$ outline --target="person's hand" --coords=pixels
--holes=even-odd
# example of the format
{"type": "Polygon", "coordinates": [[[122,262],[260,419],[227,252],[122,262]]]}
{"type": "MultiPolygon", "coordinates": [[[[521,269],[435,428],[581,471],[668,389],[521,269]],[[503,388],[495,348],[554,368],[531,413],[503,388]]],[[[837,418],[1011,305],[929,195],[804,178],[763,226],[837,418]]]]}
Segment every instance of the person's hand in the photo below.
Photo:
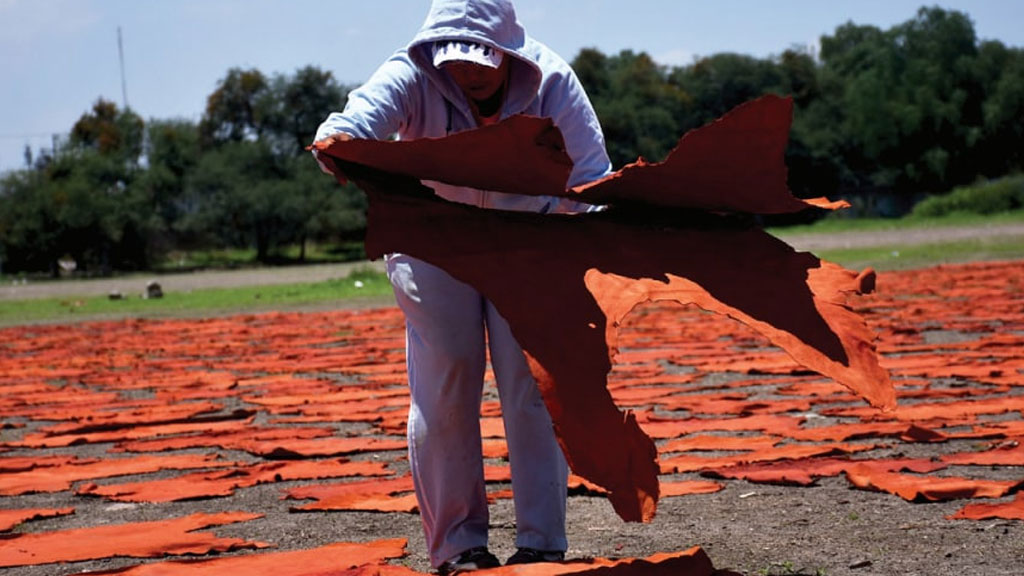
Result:
{"type": "Polygon", "coordinates": [[[354,140],[352,135],[342,132],[338,132],[315,142],[313,147],[316,152],[315,157],[322,170],[333,175],[338,183],[342,185],[348,183],[348,178],[338,166],[334,159],[327,155],[321,152],[337,142],[344,142],[354,140]]]}
{"type": "Polygon", "coordinates": [[[353,141],[353,136],[344,132],[338,132],[316,142],[319,148],[327,147],[337,142],[353,141]]]}

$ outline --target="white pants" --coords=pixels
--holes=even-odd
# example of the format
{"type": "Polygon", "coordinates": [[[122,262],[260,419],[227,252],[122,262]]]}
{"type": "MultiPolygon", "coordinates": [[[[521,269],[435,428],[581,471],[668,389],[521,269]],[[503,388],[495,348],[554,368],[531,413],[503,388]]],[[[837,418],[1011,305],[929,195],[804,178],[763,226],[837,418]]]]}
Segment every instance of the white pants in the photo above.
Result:
{"type": "Polygon", "coordinates": [[[489,343],[492,367],[495,374],[509,450],[517,529],[516,546],[548,550],[566,550],[565,513],[568,469],[554,435],[551,420],[523,354],[507,323],[479,292],[432,265],[405,255],[390,255],[387,260],[388,275],[407,324],[407,362],[412,402],[408,422],[409,459],[431,562],[434,567],[472,547],[487,546],[489,518],[485,491],[479,418],[486,359],[485,342],[489,343]]]}

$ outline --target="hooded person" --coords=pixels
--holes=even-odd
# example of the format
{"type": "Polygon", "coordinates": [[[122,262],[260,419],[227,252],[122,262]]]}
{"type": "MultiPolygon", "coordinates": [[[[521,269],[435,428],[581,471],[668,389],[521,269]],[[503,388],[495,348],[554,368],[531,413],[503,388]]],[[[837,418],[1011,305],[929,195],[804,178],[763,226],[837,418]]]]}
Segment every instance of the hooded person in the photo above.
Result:
{"type": "MultiPolygon", "coordinates": [[[[500,562],[487,550],[489,517],[485,488],[479,417],[488,346],[501,404],[509,452],[516,519],[516,551],[507,564],[562,560],[567,546],[565,523],[568,470],[547,411],[519,344],[493,305],[476,290],[427,263],[400,253],[385,257],[388,276],[406,320],[408,372],[411,400],[408,422],[409,459],[431,564],[443,574],[497,566],[500,562]]],[[[574,163],[567,186],[574,186],[598,179],[612,172],[601,129],[588,97],[569,65],[550,49],[526,34],[509,0],[434,0],[423,26],[407,47],[397,51],[359,88],[350,93],[344,111],[331,113],[318,130],[316,140],[438,137],[496,122],[517,113],[550,118],[563,134],[567,152],[574,163]]],[[[444,199],[490,209],[560,213],[586,211],[590,206],[557,197],[519,195],[424,182],[444,199]]],[[[328,159],[317,157],[323,169],[345,179],[328,159]]]]}

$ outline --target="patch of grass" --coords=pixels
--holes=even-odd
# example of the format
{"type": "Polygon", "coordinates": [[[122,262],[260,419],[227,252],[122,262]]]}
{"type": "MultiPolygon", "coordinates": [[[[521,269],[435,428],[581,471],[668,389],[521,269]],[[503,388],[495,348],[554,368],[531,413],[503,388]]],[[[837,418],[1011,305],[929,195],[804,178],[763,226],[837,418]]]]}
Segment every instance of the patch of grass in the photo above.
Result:
{"type": "Polygon", "coordinates": [[[875,218],[844,218],[840,210],[835,216],[824,218],[812,224],[769,228],[769,232],[780,235],[811,234],[830,234],[851,231],[864,231],[901,230],[911,228],[933,228],[1024,223],[1024,210],[1015,210],[996,214],[984,215],[958,212],[938,217],[910,216],[897,219],[875,218]]]}
{"type": "Polygon", "coordinates": [[[104,296],[35,299],[0,301],[0,325],[7,325],[108,318],[135,317],[183,316],[201,313],[260,311],[283,308],[324,304],[357,298],[381,298],[391,294],[391,286],[384,273],[368,269],[355,271],[345,278],[313,283],[253,286],[225,289],[206,289],[187,292],[169,292],[159,299],[143,299],[135,296],[114,301],[104,296]]]}
{"type": "Polygon", "coordinates": [[[256,251],[252,249],[219,249],[215,250],[191,251],[173,251],[167,254],[166,260],[155,265],[154,270],[161,271],[190,270],[208,268],[232,268],[244,265],[250,265],[255,261],[256,251]]]}
{"type": "Polygon", "coordinates": [[[823,259],[831,261],[850,269],[860,269],[871,267],[877,270],[898,270],[928,267],[936,265],[974,261],[1024,259],[1024,237],[992,237],[907,246],[884,246],[814,251],[816,255],[823,259]]]}

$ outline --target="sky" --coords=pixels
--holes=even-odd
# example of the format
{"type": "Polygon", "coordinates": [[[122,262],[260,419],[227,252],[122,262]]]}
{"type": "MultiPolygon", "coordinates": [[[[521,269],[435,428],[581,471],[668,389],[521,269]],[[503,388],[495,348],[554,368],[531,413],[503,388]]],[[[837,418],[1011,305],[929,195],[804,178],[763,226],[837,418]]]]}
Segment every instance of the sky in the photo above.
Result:
{"type": "MultiPolygon", "coordinates": [[[[396,49],[405,45],[421,26],[430,2],[425,0],[0,0],[0,172],[24,167],[24,146],[49,148],[55,135],[66,135],[74,123],[101,97],[131,108],[146,120],[180,118],[199,121],[207,98],[231,67],[255,68],[267,75],[288,74],[310,64],[332,72],[342,84],[359,84],[396,49]],[[124,62],[122,78],[118,42],[119,29],[124,62]]],[[[514,0],[519,18],[530,34],[570,60],[583,48],[594,47],[611,56],[625,49],[647,53],[664,65],[686,65],[698,57],[730,51],[764,58],[793,47],[816,47],[819,38],[847,22],[887,28],[912,19],[922,4],[967,13],[980,40],[997,40],[1009,46],[1024,47],[1024,2],[1012,0],[701,0],[514,0]]]]}

